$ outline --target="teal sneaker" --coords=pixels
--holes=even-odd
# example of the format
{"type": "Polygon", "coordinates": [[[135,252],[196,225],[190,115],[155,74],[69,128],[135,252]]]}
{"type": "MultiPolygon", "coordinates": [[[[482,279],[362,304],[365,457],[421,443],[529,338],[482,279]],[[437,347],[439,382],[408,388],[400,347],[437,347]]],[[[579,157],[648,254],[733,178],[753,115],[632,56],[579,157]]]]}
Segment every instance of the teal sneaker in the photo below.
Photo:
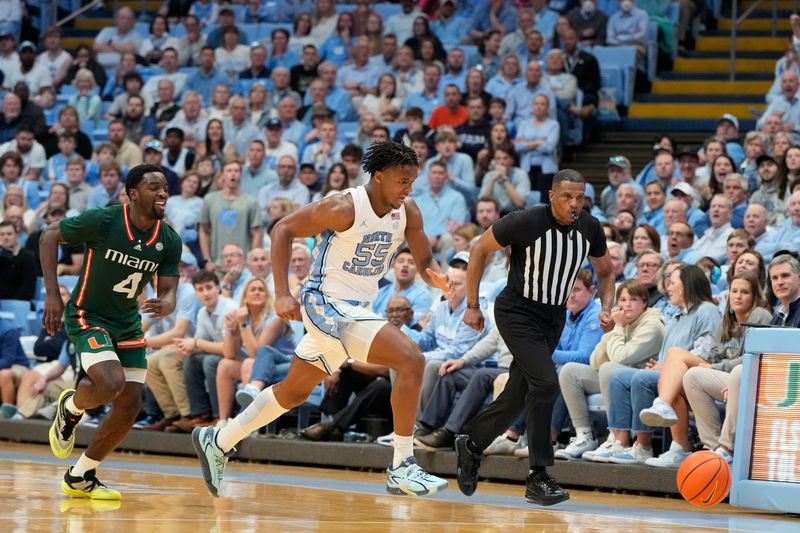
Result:
{"type": "Polygon", "coordinates": [[[216,438],[220,428],[212,427],[195,427],[192,433],[192,442],[197,455],[200,460],[204,479],[208,490],[214,496],[219,496],[221,492],[222,481],[225,467],[228,459],[235,451],[234,449],[227,453],[223,452],[221,448],[217,445],[216,438]]]}
{"type": "Polygon", "coordinates": [[[396,468],[387,468],[387,492],[391,494],[420,496],[427,495],[432,495],[445,490],[448,486],[448,482],[445,480],[425,472],[422,468],[417,465],[414,457],[410,457],[396,468]]]}

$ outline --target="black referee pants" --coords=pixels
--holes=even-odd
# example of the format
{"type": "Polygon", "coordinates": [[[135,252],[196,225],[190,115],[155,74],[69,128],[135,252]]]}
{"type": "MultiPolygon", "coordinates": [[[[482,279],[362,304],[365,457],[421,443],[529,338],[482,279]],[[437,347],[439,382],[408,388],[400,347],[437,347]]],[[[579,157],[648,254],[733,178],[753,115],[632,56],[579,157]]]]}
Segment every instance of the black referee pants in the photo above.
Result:
{"type": "Polygon", "coordinates": [[[503,339],[513,356],[506,387],[499,397],[466,425],[465,431],[480,450],[486,449],[496,437],[504,432],[525,407],[527,407],[527,428],[530,466],[537,467],[551,466],[554,461],[550,429],[553,408],[559,391],[559,383],[552,355],[559,341],[565,321],[566,307],[542,304],[525,298],[507,287],[498,296],[495,305],[495,322],[503,339]]]}

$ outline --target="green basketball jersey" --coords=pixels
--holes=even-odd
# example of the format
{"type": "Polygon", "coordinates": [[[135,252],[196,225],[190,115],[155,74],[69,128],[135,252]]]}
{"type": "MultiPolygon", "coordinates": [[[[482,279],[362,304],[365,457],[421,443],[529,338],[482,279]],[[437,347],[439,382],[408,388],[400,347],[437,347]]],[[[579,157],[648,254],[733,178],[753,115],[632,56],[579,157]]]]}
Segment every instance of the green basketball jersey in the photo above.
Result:
{"type": "Polygon", "coordinates": [[[168,224],[158,220],[147,232],[141,231],[130,221],[128,205],[116,205],[110,207],[91,209],[75,217],[63,219],[60,223],[60,229],[64,240],[69,244],[86,243],[86,250],[79,280],[72,293],[72,301],[79,308],[110,320],[124,322],[140,320],[137,297],[155,274],[166,276],[179,276],[178,268],[182,247],[181,239],[168,224]]]}

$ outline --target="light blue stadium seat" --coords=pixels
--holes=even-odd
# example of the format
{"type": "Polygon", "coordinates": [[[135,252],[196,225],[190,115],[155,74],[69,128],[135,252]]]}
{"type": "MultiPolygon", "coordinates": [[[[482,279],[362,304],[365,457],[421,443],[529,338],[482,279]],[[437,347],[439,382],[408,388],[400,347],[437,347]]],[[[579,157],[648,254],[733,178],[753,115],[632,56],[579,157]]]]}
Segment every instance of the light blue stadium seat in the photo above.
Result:
{"type": "Polygon", "coordinates": [[[186,66],[182,67],[179,67],[178,71],[186,74],[191,77],[193,75],[198,72],[199,68],[198,66],[186,66]]]}
{"type": "Polygon", "coordinates": [[[621,104],[625,102],[626,94],[626,90],[623,72],[622,68],[617,65],[605,65],[601,67],[601,87],[613,90],[617,103],[621,104]]]}
{"type": "Polygon", "coordinates": [[[634,89],[636,70],[636,48],[632,46],[615,46],[611,47],[599,46],[595,46],[589,51],[597,58],[601,71],[601,76],[604,69],[610,66],[615,66],[621,69],[622,73],[623,85],[622,98],[621,103],[628,106],[632,102],[634,89]]]}
{"type": "Polygon", "coordinates": [[[381,16],[385,24],[388,18],[396,14],[402,13],[402,6],[398,3],[380,3],[372,6],[373,10],[381,16]]]}
{"type": "MultiPolygon", "coordinates": [[[[680,15],[680,2],[672,2],[668,11],[668,17],[671,22],[676,29],[679,23],[680,15]]],[[[673,31],[672,56],[673,59],[677,58],[678,52],[678,35],[677,31],[673,31]]],[[[697,17],[698,19],[701,17],[697,17]]]]}
{"type": "Polygon", "coordinates": [[[174,37],[179,38],[186,36],[186,30],[184,24],[182,23],[170,24],[170,35],[174,37]]]}
{"type": "Polygon", "coordinates": [[[526,201],[526,207],[532,207],[540,203],[541,199],[541,191],[532,191],[528,193],[526,201]]]}
{"type": "Polygon", "coordinates": [[[244,16],[246,8],[245,4],[227,4],[232,10],[234,14],[234,21],[244,22],[244,16]]]}
{"type": "Polygon", "coordinates": [[[355,11],[357,5],[353,4],[341,3],[343,4],[337,4],[336,7],[336,12],[337,14],[346,12],[350,12],[355,11]]]}
{"type": "Polygon", "coordinates": [[[404,128],[405,126],[406,125],[402,122],[386,122],[388,123],[384,123],[384,126],[388,128],[390,133],[390,137],[393,137],[397,131],[404,128]]]}
{"type": "Polygon", "coordinates": [[[79,276],[75,275],[63,275],[58,277],[58,285],[64,285],[71,293],[78,282],[79,276]]]}
{"type": "Polygon", "coordinates": [[[356,135],[357,130],[359,126],[359,122],[337,122],[337,136],[342,142],[346,144],[352,142],[356,135]]]}
{"type": "Polygon", "coordinates": [[[91,120],[80,120],[80,130],[83,132],[92,132],[95,128],[95,121],[91,120]]]}
{"type": "Polygon", "coordinates": [[[290,35],[293,35],[293,25],[290,23],[260,23],[258,31],[261,39],[269,41],[272,32],[276,29],[283,29],[289,32],[290,35]]]}
{"type": "MultiPolygon", "coordinates": [[[[571,117],[572,123],[572,127],[566,133],[567,140],[566,144],[570,146],[577,146],[582,143],[583,131],[583,122],[580,118],[574,117],[571,117]]],[[[582,90],[578,89],[576,94],[575,103],[580,108],[583,104],[584,95],[582,90]]]]}
{"type": "Polygon", "coordinates": [[[232,89],[232,93],[246,97],[248,96],[250,89],[254,84],[258,83],[266,87],[266,80],[260,79],[239,79],[233,87],[232,89]]]}
{"type": "Polygon", "coordinates": [[[658,52],[659,48],[658,43],[658,26],[654,21],[649,21],[646,42],[646,71],[649,81],[655,80],[657,67],[658,52]]]}
{"type": "Polygon", "coordinates": [[[618,0],[598,0],[596,4],[598,9],[604,13],[609,17],[621,10],[620,9],[619,2],[618,0]]]}
{"type": "Polygon", "coordinates": [[[605,412],[606,410],[603,398],[601,394],[597,393],[596,394],[588,395],[586,399],[589,411],[592,412],[605,412]]]}
{"type": "Polygon", "coordinates": [[[30,302],[22,300],[16,300],[4,299],[0,301],[0,317],[4,318],[12,323],[19,329],[21,336],[30,335],[30,327],[28,317],[30,310],[30,302]]]}
{"type": "Polygon", "coordinates": [[[237,25],[240,31],[244,32],[251,41],[257,41],[260,39],[259,34],[259,23],[242,23],[237,25]]]}
{"type": "Polygon", "coordinates": [[[113,105],[113,102],[106,101],[102,101],[101,104],[101,116],[105,116],[106,113],[110,110],[112,105],[113,105]]]}
{"type": "Polygon", "coordinates": [[[144,37],[147,37],[149,34],[149,22],[136,22],[135,25],[135,29],[138,33],[144,37]]]}
{"type": "Polygon", "coordinates": [[[78,92],[75,86],[71,84],[65,84],[60,87],[59,92],[59,96],[63,96],[67,99],[74,95],[78,92]]]}

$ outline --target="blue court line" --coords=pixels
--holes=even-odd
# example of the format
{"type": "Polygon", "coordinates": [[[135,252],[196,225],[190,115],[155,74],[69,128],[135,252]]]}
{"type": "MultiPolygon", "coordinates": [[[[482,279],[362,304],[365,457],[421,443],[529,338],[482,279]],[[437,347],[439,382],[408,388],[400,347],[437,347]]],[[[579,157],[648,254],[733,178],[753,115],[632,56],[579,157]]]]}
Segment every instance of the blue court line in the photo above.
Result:
{"type": "MultiPolygon", "coordinates": [[[[632,520],[668,525],[712,528],[744,532],[797,533],[800,529],[800,520],[788,518],[782,515],[776,515],[772,518],[760,518],[756,516],[735,516],[671,510],[567,501],[556,506],[544,508],[528,504],[522,496],[524,489],[520,484],[520,497],[478,492],[470,498],[462,495],[452,479],[449,490],[429,498],[449,502],[507,507],[532,511],[545,510],[616,518],[627,521],[632,520]]],[[[231,481],[278,485],[329,491],[375,495],[385,495],[384,483],[348,481],[307,476],[284,475],[253,472],[227,471],[224,481],[231,481]]],[[[4,459],[65,466],[69,463],[50,456],[20,452],[0,451],[0,459],[4,459]]],[[[154,473],[152,463],[129,461],[108,460],[102,463],[102,468],[143,473],[154,473]]],[[[195,467],[162,464],[158,466],[158,473],[201,479],[199,464],[195,467]]]]}

